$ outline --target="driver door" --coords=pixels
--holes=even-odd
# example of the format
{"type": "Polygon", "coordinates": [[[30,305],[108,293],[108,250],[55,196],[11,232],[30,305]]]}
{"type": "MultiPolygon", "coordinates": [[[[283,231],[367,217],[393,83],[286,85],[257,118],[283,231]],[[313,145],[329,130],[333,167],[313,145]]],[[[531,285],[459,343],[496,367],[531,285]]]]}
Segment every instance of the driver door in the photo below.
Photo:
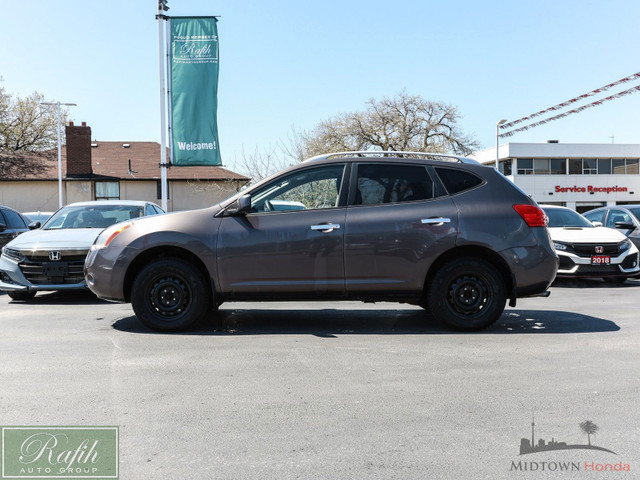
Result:
{"type": "Polygon", "coordinates": [[[251,192],[251,212],[243,216],[224,216],[218,232],[217,249],[219,284],[223,293],[230,297],[284,297],[292,295],[319,296],[339,296],[345,293],[344,270],[344,236],[346,212],[345,205],[346,195],[342,195],[345,166],[341,163],[307,168],[283,175],[259,189],[251,192]]]}

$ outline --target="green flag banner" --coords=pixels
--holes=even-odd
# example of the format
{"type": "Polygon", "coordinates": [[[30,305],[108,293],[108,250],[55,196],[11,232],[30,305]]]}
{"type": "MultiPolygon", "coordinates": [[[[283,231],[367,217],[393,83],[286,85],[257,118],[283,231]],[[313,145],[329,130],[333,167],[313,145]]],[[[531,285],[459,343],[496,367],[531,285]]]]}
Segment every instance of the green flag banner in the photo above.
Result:
{"type": "Polygon", "coordinates": [[[216,17],[171,17],[169,21],[170,38],[169,51],[169,116],[171,163],[177,166],[221,165],[217,123],[217,94],[219,71],[217,21],[216,17]]]}

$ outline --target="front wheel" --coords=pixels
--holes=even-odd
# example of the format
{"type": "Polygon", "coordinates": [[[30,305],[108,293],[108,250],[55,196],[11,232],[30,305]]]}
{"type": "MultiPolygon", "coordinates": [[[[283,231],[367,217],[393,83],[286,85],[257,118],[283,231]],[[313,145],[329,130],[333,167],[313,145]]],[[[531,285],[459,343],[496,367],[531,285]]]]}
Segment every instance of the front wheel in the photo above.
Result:
{"type": "Polygon", "coordinates": [[[160,331],[178,331],[183,330],[204,319],[210,309],[211,302],[209,284],[203,274],[192,264],[182,259],[170,258],[155,261],[142,269],[135,279],[132,286],[131,301],[134,312],[140,321],[149,328],[160,331]]]}
{"type": "Polygon", "coordinates": [[[435,318],[458,330],[473,331],[483,329],[494,323],[501,315],[505,307],[507,295],[507,291],[504,278],[493,265],[483,260],[471,256],[454,260],[441,267],[435,274],[428,288],[427,297],[431,311],[435,318]]]}

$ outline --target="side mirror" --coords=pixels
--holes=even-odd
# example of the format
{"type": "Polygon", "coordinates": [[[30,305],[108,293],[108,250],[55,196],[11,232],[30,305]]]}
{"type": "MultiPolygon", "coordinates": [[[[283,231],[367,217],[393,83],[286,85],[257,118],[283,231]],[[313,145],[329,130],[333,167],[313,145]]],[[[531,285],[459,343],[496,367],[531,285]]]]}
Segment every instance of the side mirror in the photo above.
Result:
{"type": "Polygon", "coordinates": [[[6,231],[7,227],[5,224],[1,223],[0,224],[0,232],[6,231]]]}
{"type": "Polygon", "coordinates": [[[38,229],[41,227],[41,222],[39,221],[33,221],[35,222],[31,222],[28,226],[29,230],[33,230],[38,229]]]}
{"type": "Polygon", "coordinates": [[[602,227],[603,225],[603,223],[598,221],[594,221],[592,222],[591,222],[594,227],[602,227]]]}
{"type": "Polygon", "coordinates": [[[633,230],[636,228],[634,224],[632,223],[620,222],[616,222],[615,224],[615,228],[623,229],[628,230],[633,230]]]}
{"type": "Polygon", "coordinates": [[[226,211],[226,215],[231,216],[243,216],[251,212],[251,194],[246,194],[239,197],[226,211]]]}

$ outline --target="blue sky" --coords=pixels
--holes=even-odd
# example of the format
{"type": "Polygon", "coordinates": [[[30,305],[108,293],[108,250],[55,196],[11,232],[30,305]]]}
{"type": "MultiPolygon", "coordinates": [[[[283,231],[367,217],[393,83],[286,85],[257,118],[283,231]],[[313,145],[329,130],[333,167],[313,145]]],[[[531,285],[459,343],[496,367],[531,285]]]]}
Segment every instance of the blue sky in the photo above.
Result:
{"type": "MultiPolygon", "coordinates": [[[[241,1],[169,0],[170,15],[220,15],[219,28],[220,47],[219,122],[220,143],[224,163],[231,166],[242,150],[267,149],[286,139],[292,129],[310,129],[319,121],[343,112],[362,109],[367,99],[391,96],[403,89],[424,98],[456,105],[462,115],[461,127],[488,148],[495,144],[495,122],[502,118],[514,120],[640,71],[638,31],[640,1],[596,1],[404,1],[241,1]]],[[[25,96],[37,90],[51,100],[79,104],[71,109],[71,119],[88,123],[96,140],[160,141],[156,0],[79,1],[7,0],[0,3],[0,83],[9,93],[25,96]]],[[[614,135],[616,143],[640,143],[640,92],[512,137],[511,142],[535,142],[558,138],[561,142],[608,143],[614,135]]],[[[613,93],[640,83],[636,82],[609,91],[613,93]]]]}

